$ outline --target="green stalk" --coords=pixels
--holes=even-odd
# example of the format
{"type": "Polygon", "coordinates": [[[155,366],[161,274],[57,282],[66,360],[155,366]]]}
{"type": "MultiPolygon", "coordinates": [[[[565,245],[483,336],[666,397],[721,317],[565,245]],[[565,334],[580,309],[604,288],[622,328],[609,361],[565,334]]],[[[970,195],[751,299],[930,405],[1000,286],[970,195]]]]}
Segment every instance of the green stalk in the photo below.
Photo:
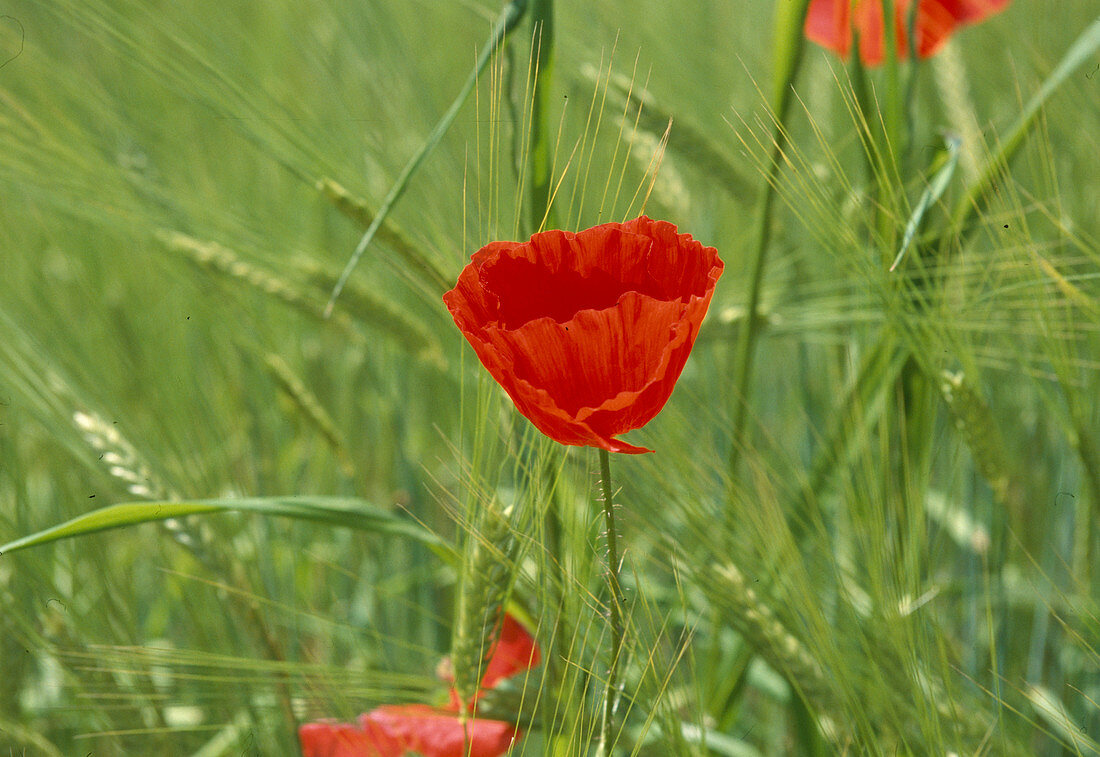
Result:
{"type": "Polygon", "coordinates": [[[473,70],[457,96],[420,149],[409,161],[395,181],[370,225],[362,237],[336,284],[324,311],[326,319],[331,315],[336,301],[357,264],[394,206],[403,194],[412,176],[418,169],[425,158],[444,136],[479,79],[481,73],[494,53],[525,12],[528,0],[512,0],[501,13],[488,39],[480,52],[473,70]]]}
{"type": "Polygon", "coordinates": [[[729,467],[732,478],[736,478],[740,461],[740,451],[749,401],[751,372],[755,345],[761,322],[757,313],[771,232],[771,222],[777,194],[775,185],[787,139],[786,121],[790,105],[790,91],[797,74],[804,46],[802,32],[809,0],[795,0],[778,4],[776,9],[775,68],[775,87],[772,100],[776,119],[773,134],[773,145],[756,232],[756,246],[750,263],[749,290],[747,295],[746,316],[738,335],[732,372],[734,390],[732,420],[733,443],[730,454],[729,467]]]}
{"type": "Polygon", "coordinates": [[[624,639],[624,628],[622,616],[623,599],[619,576],[619,565],[618,538],[614,515],[613,494],[610,475],[610,459],[608,450],[599,449],[603,495],[603,505],[607,538],[608,555],[607,577],[610,594],[609,620],[611,625],[612,643],[597,753],[598,757],[605,757],[609,754],[614,712],[618,698],[619,682],[619,665],[624,639]]]}
{"type": "Polygon", "coordinates": [[[547,225],[551,227],[555,225],[551,219],[550,200],[552,179],[551,172],[549,139],[546,123],[553,63],[554,24],[553,19],[553,0],[533,0],[532,7],[533,48],[532,52],[530,78],[533,87],[528,168],[531,182],[530,199],[532,230],[537,232],[547,225]]]}
{"type": "Polygon", "coordinates": [[[902,153],[902,125],[902,96],[900,80],[899,54],[895,29],[896,9],[896,0],[881,0],[883,16],[885,55],[885,97],[886,101],[885,124],[887,147],[885,153],[895,156],[894,164],[897,165],[897,156],[902,153]]]}
{"type": "Polygon", "coordinates": [[[915,101],[919,76],[921,68],[917,63],[919,59],[919,52],[917,44],[916,28],[919,3],[914,1],[910,6],[906,21],[908,58],[910,62],[904,87],[904,98],[901,107],[906,137],[906,149],[904,153],[907,161],[912,157],[913,136],[915,132],[915,101]]]}

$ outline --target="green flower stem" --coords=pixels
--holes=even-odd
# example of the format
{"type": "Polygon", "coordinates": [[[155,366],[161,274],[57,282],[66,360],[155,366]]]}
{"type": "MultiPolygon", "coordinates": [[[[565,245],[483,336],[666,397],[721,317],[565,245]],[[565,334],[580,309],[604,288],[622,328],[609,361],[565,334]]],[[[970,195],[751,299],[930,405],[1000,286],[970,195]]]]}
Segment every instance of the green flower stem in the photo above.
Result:
{"type": "Polygon", "coordinates": [[[896,157],[902,153],[902,94],[900,80],[899,52],[897,45],[897,38],[894,32],[896,13],[896,0],[881,0],[884,25],[885,69],[885,113],[884,118],[886,134],[887,149],[884,153],[894,156],[896,166],[896,157]]]}
{"type": "Polygon", "coordinates": [[[809,0],[798,0],[777,5],[775,48],[775,88],[773,92],[774,121],[773,146],[756,233],[756,246],[751,261],[745,318],[738,333],[732,372],[734,389],[732,419],[732,444],[729,463],[731,477],[736,479],[739,466],[749,399],[753,356],[760,325],[758,309],[767,253],[770,243],[772,217],[776,198],[776,183],[787,139],[786,121],[791,101],[790,92],[802,58],[803,46],[802,32],[809,0]]]}
{"type": "Polygon", "coordinates": [[[532,17],[533,47],[530,65],[530,79],[533,85],[531,108],[530,144],[528,162],[531,185],[529,194],[533,232],[541,231],[545,226],[555,227],[551,216],[550,201],[552,177],[551,173],[549,135],[546,122],[549,107],[550,81],[552,76],[554,43],[553,0],[532,0],[532,17]]]}
{"type": "Polygon", "coordinates": [[[608,556],[607,575],[610,598],[609,618],[611,627],[612,643],[597,753],[598,757],[605,757],[609,754],[614,712],[617,703],[619,690],[619,665],[624,639],[624,628],[622,616],[623,598],[619,577],[618,538],[614,515],[613,492],[610,475],[610,458],[608,450],[599,449],[603,494],[603,504],[607,537],[608,556]]]}

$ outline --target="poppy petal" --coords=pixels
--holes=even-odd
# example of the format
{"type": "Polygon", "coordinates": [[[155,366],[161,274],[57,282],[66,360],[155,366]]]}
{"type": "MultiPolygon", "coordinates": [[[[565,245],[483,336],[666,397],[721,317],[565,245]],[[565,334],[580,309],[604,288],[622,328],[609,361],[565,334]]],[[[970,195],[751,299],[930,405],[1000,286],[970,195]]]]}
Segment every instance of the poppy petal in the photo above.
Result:
{"type": "Polygon", "coordinates": [[[606,448],[617,443],[613,436],[641,426],[655,416],[667,399],[688,355],[677,350],[693,332],[685,323],[688,309],[679,301],[663,302],[632,292],[625,293],[614,308],[582,311],[564,325],[547,318],[532,321],[514,332],[502,333],[491,329],[488,335],[499,356],[511,359],[510,371],[523,385],[546,389],[547,395],[517,390],[517,407],[540,428],[548,424],[545,415],[549,404],[562,411],[579,436],[596,437],[597,445],[606,448]],[[648,403],[637,402],[643,391],[655,384],[661,391],[650,393],[648,403]],[[602,421],[597,427],[588,419],[599,410],[602,421]],[[684,359],[669,370],[673,354],[684,359]]]}
{"type": "MultiPolygon", "coordinates": [[[[452,686],[450,706],[443,709],[417,704],[383,706],[361,716],[357,725],[326,720],[304,724],[299,729],[299,739],[303,757],[402,757],[411,751],[426,757],[497,757],[505,752],[518,736],[515,727],[508,722],[479,718],[467,718],[464,723],[457,715],[464,708],[452,686]]],[[[481,693],[504,680],[538,665],[541,655],[536,640],[512,615],[505,613],[481,681],[481,693]]],[[[442,666],[444,679],[454,680],[448,664],[442,666]]]]}
{"type": "Polygon", "coordinates": [[[804,32],[808,39],[839,54],[843,58],[847,58],[851,44],[852,35],[850,9],[850,3],[846,0],[812,0],[807,10],[804,32]]]}
{"type": "Polygon", "coordinates": [[[359,725],[329,721],[318,721],[305,724],[299,727],[299,740],[303,757],[402,757],[406,751],[403,746],[376,724],[364,722],[362,718],[359,725]]]}
{"type": "Polygon", "coordinates": [[[607,224],[575,234],[556,230],[535,234],[529,242],[492,257],[478,268],[480,285],[497,298],[499,327],[506,330],[514,330],[535,319],[547,317],[565,323],[581,310],[611,308],[625,291],[638,290],[660,296],[661,283],[649,279],[646,262],[652,240],[642,235],[625,233],[620,224],[607,224]]]}
{"type": "Polygon", "coordinates": [[[946,42],[955,29],[963,25],[977,23],[1007,7],[1009,0],[921,0],[918,10],[916,25],[916,37],[918,56],[928,57],[936,53],[946,42]]]}
{"type": "Polygon", "coordinates": [[[511,724],[500,721],[472,718],[464,723],[452,713],[437,710],[426,705],[395,705],[379,707],[362,717],[364,721],[375,725],[398,741],[404,749],[413,751],[425,757],[498,757],[507,751],[517,736],[516,730],[511,724]]]}
{"type": "MultiPolygon", "coordinates": [[[[807,13],[804,31],[808,39],[836,52],[846,59],[852,44],[853,26],[859,37],[860,57],[867,66],[880,65],[885,58],[884,26],[881,0],[857,0],[853,13],[850,0],[811,0],[807,13]]],[[[1010,0],[918,0],[915,34],[916,49],[919,57],[929,57],[937,52],[958,27],[979,22],[1007,7],[1010,0]]],[[[906,30],[912,0],[895,0],[895,27],[898,55],[903,58],[909,55],[906,30]]]]}

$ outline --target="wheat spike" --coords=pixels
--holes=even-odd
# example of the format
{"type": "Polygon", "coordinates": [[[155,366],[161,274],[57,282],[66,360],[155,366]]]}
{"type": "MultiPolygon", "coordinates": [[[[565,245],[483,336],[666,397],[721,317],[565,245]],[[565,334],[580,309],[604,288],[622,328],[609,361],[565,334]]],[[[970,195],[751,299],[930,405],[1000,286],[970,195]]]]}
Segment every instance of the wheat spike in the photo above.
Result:
{"type": "Polygon", "coordinates": [[[1003,442],[996,425],[991,410],[963,373],[944,371],[941,375],[940,388],[945,401],[955,420],[955,424],[968,445],[978,471],[988,483],[997,502],[1003,505],[1008,504],[1011,479],[1003,442]]]}
{"type": "Polygon", "coordinates": [[[512,584],[514,559],[518,543],[510,523],[511,508],[500,510],[491,505],[484,510],[481,531],[471,534],[458,600],[451,655],[455,689],[462,702],[469,702],[478,689],[487,658],[502,618],[502,609],[512,584]]]}
{"type": "MultiPolygon", "coordinates": [[[[73,422],[91,447],[101,453],[99,457],[110,475],[126,483],[128,493],[138,498],[151,501],[178,500],[182,497],[155,473],[152,468],[141,456],[134,445],[126,439],[114,424],[108,422],[96,413],[86,410],[77,410],[72,417],[73,422]]],[[[208,529],[202,524],[197,524],[193,527],[176,518],[170,518],[160,522],[162,526],[176,542],[190,551],[196,558],[205,563],[209,562],[208,548],[212,538],[208,529]]]]}
{"type": "MultiPolygon", "coordinates": [[[[437,290],[442,291],[450,288],[451,284],[448,279],[432,260],[427,257],[387,220],[377,231],[375,239],[395,252],[426,277],[437,290]]],[[[353,195],[344,187],[330,178],[324,177],[316,183],[317,190],[343,214],[365,229],[370,227],[374,220],[375,214],[364,200],[353,195]]]]}
{"type": "MultiPolygon", "coordinates": [[[[311,294],[295,287],[287,281],[264,269],[242,259],[232,250],[215,242],[206,242],[179,232],[165,230],[157,234],[158,238],[169,250],[182,254],[201,268],[214,271],[236,280],[242,281],[300,311],[325,321],[324,303],[311,294]]],[[[336,312],[328,320],[353,335],[360,337],[347,314],[343,312],[336,312]]]]}
{"type": "Polygon", "coordinates": [[[277,383],[311,424],[320,432],[332,449],[343,473],[349,477],[354,476],[354,467],[345,443],[335,423],[316,396],[292,370],[282,357],[273,353],[268,353],[264,358],[264,363],[277,383]]]}

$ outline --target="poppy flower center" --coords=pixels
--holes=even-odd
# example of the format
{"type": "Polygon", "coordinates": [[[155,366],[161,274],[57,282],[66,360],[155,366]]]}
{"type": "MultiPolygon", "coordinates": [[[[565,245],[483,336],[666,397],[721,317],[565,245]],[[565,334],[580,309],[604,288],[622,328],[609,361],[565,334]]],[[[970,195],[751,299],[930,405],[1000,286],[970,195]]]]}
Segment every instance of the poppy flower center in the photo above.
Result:
{"type": "Polygon", "coordinates": [[[500,321],[505,329],[516,329],[535,319],[549,317],[561,323],[571,320],[578,311],[585,309],[604,309],[614,306],[623,293],[642,289],[637,284],[621,281],[604,271],[597,269],[582,274],[574,270],[553,271],[538,263],[522,259],[503,258],[487,273],[486,287],[498,297],[500,321]]]}

